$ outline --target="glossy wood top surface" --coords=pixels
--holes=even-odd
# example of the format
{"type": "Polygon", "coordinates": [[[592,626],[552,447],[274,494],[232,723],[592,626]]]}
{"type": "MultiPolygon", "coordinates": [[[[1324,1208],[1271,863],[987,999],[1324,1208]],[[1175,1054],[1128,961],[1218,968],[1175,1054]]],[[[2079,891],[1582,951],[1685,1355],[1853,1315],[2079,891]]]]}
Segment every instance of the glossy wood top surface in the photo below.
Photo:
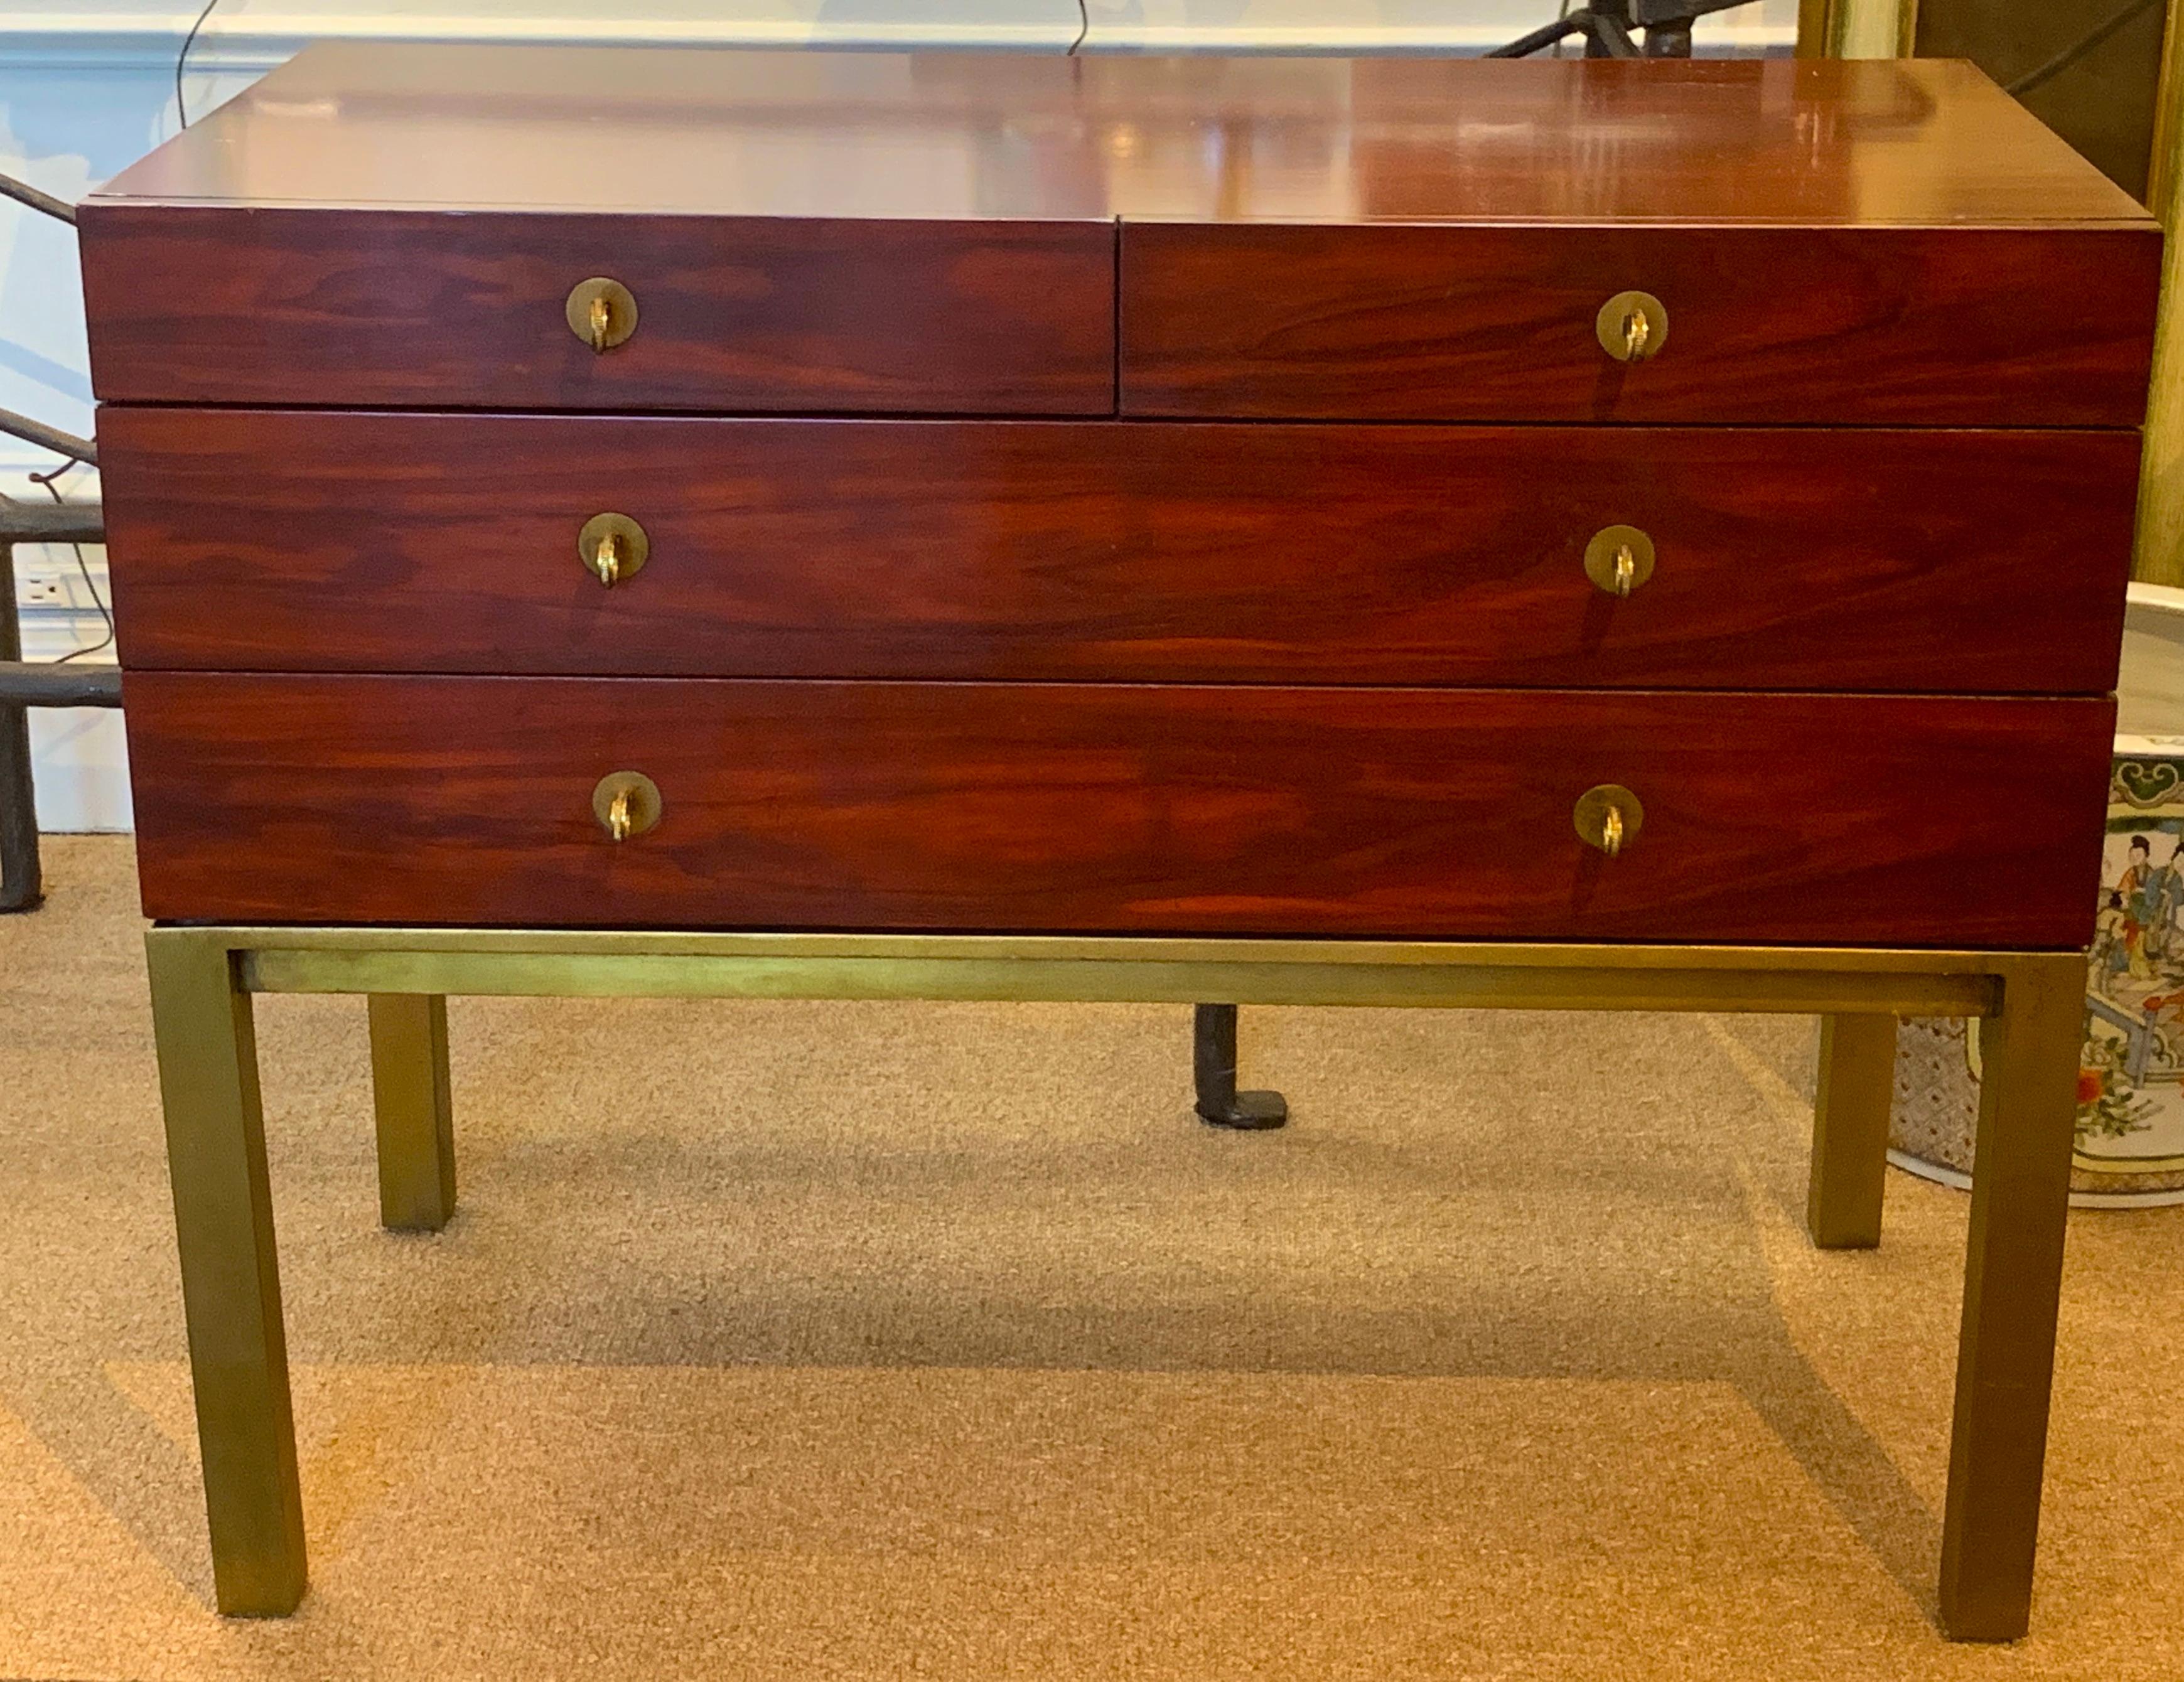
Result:
{"type": "Polygon", "coordinates": [[[118,177],[92,200],[682,213],[811,218],[1592,223],[1628,220],[1802,226],[2144,223],[2142,210],[1972,67],[1957,61],[1629,61],[922,54],[320,43],[118,177]]]}

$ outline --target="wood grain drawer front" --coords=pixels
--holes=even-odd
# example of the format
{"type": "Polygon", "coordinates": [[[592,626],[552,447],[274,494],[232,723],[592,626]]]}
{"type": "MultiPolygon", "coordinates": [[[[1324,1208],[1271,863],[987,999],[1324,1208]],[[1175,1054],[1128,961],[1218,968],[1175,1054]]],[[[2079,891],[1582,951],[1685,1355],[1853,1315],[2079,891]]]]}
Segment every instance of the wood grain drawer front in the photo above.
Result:
{"type": "Polygon", "coordinates": [[[850,222],[641,215],[253,210],[93,204],[81,226],[95,389],[107,401],[626,409],[722,409],[1105,414],[1113,409],[1114,231],[1111,223],[850,222]],[[571,329],[568,294],[593,276],[621,281],[636,301],[636,328],[625,342],[599,354],[571,329]]]}
{"type": "Polygon", "coordinates": [[[1577,429],[606,419],[111,409],[100,425],[124,659],[134,668],[1411,683],[2103,693],[2114,685],[2138,450],[2128,433],[1577,429]],[[650,542],[644,571],[606,589],[580,564],[577,532],[608,510],[638,520],[650,542]],[[1647,532],[1657,555],[1651,577],[1619,600],[1586,574],[1588,540],[1618,522],[1647,532]]]}
{"type": "Polygon", "coordinates": [[[2137,426],[2143,418],[2161,244],[2155,230],[1569,228],[1404,226],[1346,227],[1128,224],[1123,229],[1121,393],[1126,415],[1512,420],[2137,426]],[[1652,293],[1665,309],[1666,331],[1646,360],[1624,364],[1604,352],[1596,330],[1602,305],[1630,288],[1652,293]]]}
{"type": "Polygon", "coordinates": [[[362,922],[1245,933],[2064,947],[2089,938],[2114,707],[2106,699],[2003,700],[1109,686],[230,676],[133,672],[125,685],[145,908],[153,917],[362,922]],[[1612,783],[1638,794],[1644,822],[1617,859],[1586,847],[1573,826],[1573,805],[1590,787],[1612,783]],[[596,783],[618,770],[650,777],[664,803],[655,827],[615,843],[594,816],[596,783]]]}

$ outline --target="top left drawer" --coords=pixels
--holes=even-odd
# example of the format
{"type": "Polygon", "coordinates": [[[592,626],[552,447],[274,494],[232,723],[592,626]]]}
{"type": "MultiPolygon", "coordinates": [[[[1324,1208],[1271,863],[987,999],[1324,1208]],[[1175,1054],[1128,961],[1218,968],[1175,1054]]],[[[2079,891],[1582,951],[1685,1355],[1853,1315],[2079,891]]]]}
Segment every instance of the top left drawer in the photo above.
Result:
{"type": "Polygon", "coordinates": [[[1113,412],[1116,231],[1111,221],[830,220],[679,215],[248,209],[170,203],[101,203],[83,206],[81,227],[94,389],[103,401],[325,406],[1084,415],[1113,412]],[[603,278],[624,289],[608,303],[609,347],[594,350],[585,282],[603,278]]]}

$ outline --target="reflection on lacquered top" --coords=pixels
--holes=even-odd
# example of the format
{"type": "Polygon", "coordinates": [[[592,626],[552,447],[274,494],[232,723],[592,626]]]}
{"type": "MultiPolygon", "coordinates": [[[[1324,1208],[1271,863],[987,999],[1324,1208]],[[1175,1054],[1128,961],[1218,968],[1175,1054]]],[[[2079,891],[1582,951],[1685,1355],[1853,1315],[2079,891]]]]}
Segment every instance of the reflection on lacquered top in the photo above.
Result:
{"type": "Polygon", "coordinates": [[[1630,61],[924,54],[326,43],[315,47],[109,184],[105,198],[393,206],[619,209],[753,215],[936,218],[1761,222],[2036,223],[2142,219],[2140,209],[1975,70],[1957,61],[1630,61]]]}

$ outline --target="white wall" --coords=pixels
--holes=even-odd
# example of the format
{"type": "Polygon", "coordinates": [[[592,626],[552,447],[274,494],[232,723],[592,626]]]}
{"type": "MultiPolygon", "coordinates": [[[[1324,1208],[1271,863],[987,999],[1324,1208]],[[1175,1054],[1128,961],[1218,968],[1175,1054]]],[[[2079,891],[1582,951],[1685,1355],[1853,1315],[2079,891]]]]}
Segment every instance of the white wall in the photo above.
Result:
{"type": "MultiPolygon", "coordinates": [[[[187,22],[164,13],[134,41],[103,26],[121,17],[95,0],[79,0],[69,14],[0,13],[0,170],[72,200],[174,131],[173,60],[187,22]]],[[[0,203],[0,404],[83,435],[93,428],[74,235],[64,224],[9,203],[0,203]]],[[[119,716],[105,710],[32,710],[31,719],[40,824],[50,830],[128,827],[129,803],[119,716]]],[[[103,630],[68,548],[23,546],[15,554],[26,658],[51,659],[98,640],[103,630]]],[[[57,459],[0,435],[0,493],[42,501],[46,493],[25,476],[58,465],[57,459]]],[[[62,482],[66,492],[95,494],[96,475],[80,470],[62,482]]],[[[100,589],[104,585],[103,552],[90,547],[84,553],[100,589]]]]}
{"type": "MultiPolygon", "coordinates": [[[[1077,0],[635,0],[627,6],[583,0],[220,0],[192,48],[184,87],[191,116],[202,114],[315,37],[577,41],[626,43],[1064,48],[1078,31],[1077,0]]],[[[0,170],[73,200],[176,131],[176,58],[197,6],[151,6],[136,0],[0,0],[0,170]]],[[[1554,16],[1557,0],[1086,0],[1089,51],[1480,52],[1554,16]]],[[[93,426],[73,234],[61,224],[0,201],[0,404],[83,434],[93,426]]],[[[41,825],[53,830],[127,827],[128,804],[119,717],[91,710],[32,713],[41,825]]],[[[47,659],[97,640],[103,632],[67,549],[17,550],[27,656],[47,659]]],[[[1702,25],[1702,51],[1786,50],[1795,36],[1796,0],[1759,0],[1702,25]]],[[[43,497],[25,476],[56,465],[42,453],[0,437],[0,493],[43,497]]],[[[64,488],[94,493],[96,476],[79,471],[64,488]]],[[[86,555],[103,590],[103,554],[92,549],[86,555]]]]}

